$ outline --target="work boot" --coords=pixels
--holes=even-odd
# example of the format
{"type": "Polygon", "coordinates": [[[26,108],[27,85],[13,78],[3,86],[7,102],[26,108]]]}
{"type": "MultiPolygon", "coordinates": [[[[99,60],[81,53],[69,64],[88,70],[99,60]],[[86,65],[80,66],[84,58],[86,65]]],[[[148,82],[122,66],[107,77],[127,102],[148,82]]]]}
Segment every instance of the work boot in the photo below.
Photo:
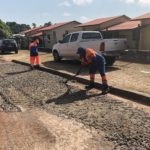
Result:
{"type": "Polygon", "coordinates": [[[31,70],[35,69],[34,68],[34,66],[30,66],[31,70]]]}
{"type": "Polygon", "coordinates": [[[95,87],[94,83],[89,84],[91,85],[85,86],[85,88],[90,89],[95,87]]]}
{"type": "Polygon", "coordinates": [[[105,89],[102,91],[102,94],[104,95],[110,92],[110,88],[109,87],[105,89]]]}
{"type": "Polygon", "coordinates": [[[41,66],[39,65],[34,66],[37,67],[37,68],[41,66]]]}

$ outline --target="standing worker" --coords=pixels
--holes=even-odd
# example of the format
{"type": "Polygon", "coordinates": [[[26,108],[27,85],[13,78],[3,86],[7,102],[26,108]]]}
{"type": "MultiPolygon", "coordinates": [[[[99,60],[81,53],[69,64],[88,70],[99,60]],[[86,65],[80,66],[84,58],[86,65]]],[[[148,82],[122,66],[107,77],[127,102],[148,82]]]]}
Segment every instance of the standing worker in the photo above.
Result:
{"type": "Polygon", "coordinates": [[[77,73],[75,74],[78,75],[79,75],[80,72],[84,66],[86,67],[88,66],[90,73],[90,85],[85,87],[89,89],[91,88],[94,88],[94,84],[95,74],[98,69],[102,78],[102,83],[104,88],[102,92],[102,94],[107,94],[110,90],[108,86],[107,78],[105,74],[105,60],[103,56],[97,53],[92,49],[88,48],[79,47],[77,53],[78,55],[79,53],[81,60],[82,58],[81,66],[77,73]]]}
{"type": "Polygon", "coordinates": [[[36,58],[36,67],[39,67],[39,61],[38,48],[37,48],[39,44],[39,40],[37,39],[32,43],[31,43],[29,47],[30,51],[30,66],[33,71],[34,66],[34,62],[36,58]]]}

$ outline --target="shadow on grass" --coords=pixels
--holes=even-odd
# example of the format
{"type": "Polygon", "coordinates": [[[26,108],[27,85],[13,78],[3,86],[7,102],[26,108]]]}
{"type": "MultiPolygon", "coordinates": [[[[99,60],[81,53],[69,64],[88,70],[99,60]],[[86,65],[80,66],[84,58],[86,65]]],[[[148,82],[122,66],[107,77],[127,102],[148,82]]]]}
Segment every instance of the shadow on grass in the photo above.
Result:
{"type": "MultiPolygon", "coordinates": [[[[41,64],[48,68],[51,68],[57,70],[61,70],[69,72],[74,74],[78,71],[79,67],[80,69],[81,61],[69,60],[63,60],[60,62],[50,61],[44,62],[41,64]]],[[[121,69],[116,67],[110,66],[106,66],[105,71],[108,72],[119,70],[121,69]]],[[[89,72],[88,68],[87,71],[86,71],[80,75],[84,76],[89,75],[89,72]]],[[[99,74],[98,70],[96,74],[99,74]]]]}
{"type": "Polygon", "coordinates": [[[12,55],[17,54],[13,51],[11,52],[7,51],[9,52],[5,52],[4,54],[0,54],[0,56],[7,55],[12,55]]]}
{"type": "Polygon", "coordinates": [[[133,60],[129,59],[118,58],[117,61],[126,62],[132,63],[143,64],[150,64],[149,62],[141,60],[135,60],[131,59],[133,60]]]}

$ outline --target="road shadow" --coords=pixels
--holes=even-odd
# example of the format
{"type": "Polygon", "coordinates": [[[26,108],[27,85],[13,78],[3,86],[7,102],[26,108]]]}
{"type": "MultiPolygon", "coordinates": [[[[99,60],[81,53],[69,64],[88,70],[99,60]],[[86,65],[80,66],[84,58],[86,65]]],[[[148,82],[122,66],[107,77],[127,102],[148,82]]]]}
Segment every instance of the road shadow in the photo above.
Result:
{"type": "MultiPolygon", "coordinates": [[[[69,60],[63,60],[60,62],[50,61],[44,62],[41,64],[48,68],[51,68],[57,70],[69,72],[74,74],[78,71],[79,67],[80,69],[81,61],[69,60]]],[[[106,66],[105,69],[106,72],[110,72],[118,70],[119,70],[121,69],[113,66],[106,66]]],[[[89,70],[88,68],[85,72],[81,73],[82,76],[86,76],[89,75],[89,70]]],[[[99,74],[98,70],[96,73],[97,74],[99,74]]]]}
{"type": "Polygon", "coordinates": [[[56,105],[69,104],[67,103],[72,103],[76,101],[79,101],[91,98],[91,97],[100,96],[103,94],[97,94],[87,95],[87,91],[89,90],[81,90],[77,92],[73,93],[72,94],[69,88],[68,88],[67,92],[66,92],[62,95],[59,97],[54,99],[50,99],[45,102],[47,104],[53,103],[53,101],[56,105]]]}
{"type": "Polygon", "coordinates": [[[32,71],[30,68],[29,70],[17,72],[7,73],[5,74],[9,75],[14,75],[24,73],[32,71]]]}

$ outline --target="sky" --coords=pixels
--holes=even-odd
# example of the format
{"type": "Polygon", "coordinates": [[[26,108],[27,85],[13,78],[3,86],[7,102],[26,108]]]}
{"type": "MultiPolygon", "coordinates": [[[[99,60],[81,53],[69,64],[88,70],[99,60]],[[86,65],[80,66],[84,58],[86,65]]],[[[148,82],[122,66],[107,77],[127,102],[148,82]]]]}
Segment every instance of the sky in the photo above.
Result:
{"type": "Polygon", "coordinates": [[[32,28],[32,23],[36,23],[37,26],[44,25],[44,23],[51,21],[53,24],[58,23],[76,20],[77,21],[83,23],[87,22],[91,20],[102,18],[112,17],[121,15],[125,15],[131,18],[135,18],[136,17],[147,13],[150,12],[150,0],[35,0],[0,0],[0,19],[5,22],[15,22],[21,24],[29,24],[32,28]]]}

